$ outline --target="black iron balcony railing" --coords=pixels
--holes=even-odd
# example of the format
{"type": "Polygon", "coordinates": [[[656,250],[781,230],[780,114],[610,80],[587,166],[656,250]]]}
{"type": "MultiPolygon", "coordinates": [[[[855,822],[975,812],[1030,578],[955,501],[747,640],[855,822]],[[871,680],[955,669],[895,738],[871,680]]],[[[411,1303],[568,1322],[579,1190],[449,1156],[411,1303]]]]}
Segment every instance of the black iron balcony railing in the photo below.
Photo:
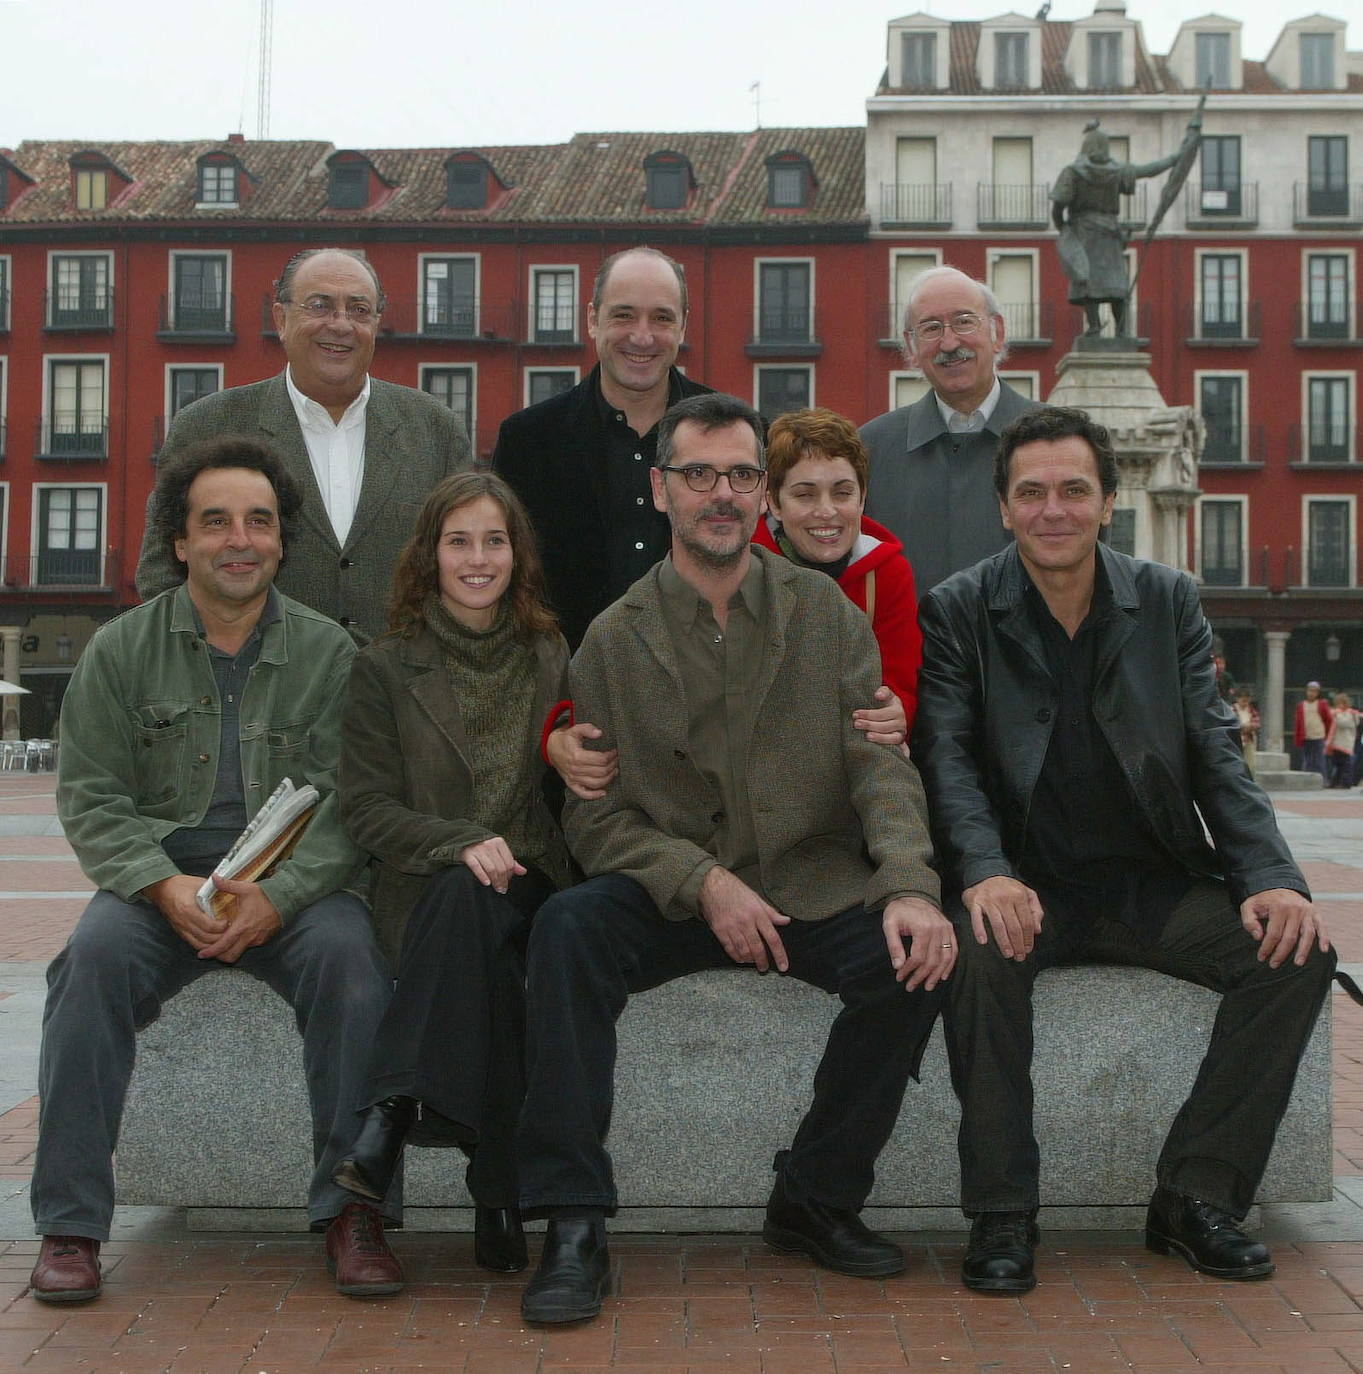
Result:
{"type": "Polygon", "coordinates": [[[92,591],[111,592],[118,587],[121,562],[117,550],[52,549],[40,552],[35,556],[17,554],[8,556],[4,561],[4,589],[92,591]]]}
{"type": "Polygon", "coordinates": [[[1252,227],[1258,223],[1258,182],[1244,182],[1221,188],[1210,188],[1191,184],[1185,187],[1184,194],[1185,219],[1188,226],[1225,227],[1252,227]]]}
{"type": "Polygon", "coordinates": [[[1009,344],[1022,345],[1029,343],[1050,342],[1053,336],[1054,307],[1052,303],[1031,303],[1003,302],[1001,306],[1003,313],[1005,329],[1005,339],[1009,344]]]}
{"type": "Polygon", "coordinates": [[[758,308],[755,334],[749,340],[745,351],[749,357],[765,356],[800,357],[818,356],[822,351],[818,314],[806,301],[780,304],[761,303],[758,308]]]}
{"type": "Polygon", "coordinates": [[[881,223],[897,225],[951,227],[951,184],[912,184],[893,183],[881,185],[881,223]]]}
{"type": "Polygon", "coordinates": [[[978,183],[977,188],[977,220],[980,228],[1000,228],[1033,229],[1046,227],[1050,222],[1049,184],[1004,185],[995,183],[978,183]]]}
{"type": "Polygon", "coordinates": [[[1230,344],[1258,342],[1261,308],[1259,302],[1240,303],[1238,308],[1232,305],[1204,300],[1200,306],[1188,306],[1186,313],[1185,335],[1191,342],[1222,342],[1230,344]]]}
{"type": "Polygon", "coordinates": [[[1265,451],[1265,437],[1263,424],[1246,426],[1236,425],[1222,428],[1209,423],[1199,461],[1205,465],[1240,464],[1263,464],[1265,451]]]}
{"type": "Polygon", "coordinates": [[[1123,226],[1130,229],[1143,228],[1148,221],[1147,204],[1147,185],[1141,181],[1131,194],[1122,196],[1119,212],[1119,220],[1123,226]]]}
{"type": "Polygon", "coordinates": [[[234,339],[235,298],[230,295],[215,299],[183,295],[177,298],[161,295],[159,304],[158,338],[165,342],[234,339]]]}
{"type": "Polygon", "coordinates": [[[1359,426],[1341,422],[1309,422],[1293,422],[1288,429],[1288,461],[1295,463],[1319,463],[1325,465],[1352,463],[1359,450],[1359,426]]]}
{"type": "MultiPolygon", "coordinates": [[[[497,344],[526,341],[516,331],[525,329],[523,306],[506,299],[477,299],[458,297],[443,302],[412,295],[387,296],[384,314],[380,317],[378,330],[383,337],[398,340],[447,340],[497,344]]],[[[262,335],[276,335],[272,311],[273,298],[267,295],[262,300],[262,335]]]]}
{"type": "Polygon", "coordinates": [[[109,430],[106,417],[95,418],[66,412],[56,412],[38,421],[36,438],[36,457],[45,460],[82,461],[107,458],[109,430]]]}
{"type": "Polygon", "coordinates": [[[1360,342],[1356,322],[1349,321],[1349,302],[1345,299],[1298,303],[1296,342],[1324,344],[1337,343],[1347,344],[1360,342]]]}
{"type": "Polygon", "coordinates": [[[66,291],[62,289],[45,292],[47,330],[103,330],[112,329],[114,296],[111,287],[99,290],[66,291]]]}
{"type": "Polygon", "coordinates": [[[1363,223],[1363,184],[1332,183],[1320,184],[1309,181],[1294,183],[1294,222],[1298,225],[1325,222],[1345,226],[1363,223]]]}

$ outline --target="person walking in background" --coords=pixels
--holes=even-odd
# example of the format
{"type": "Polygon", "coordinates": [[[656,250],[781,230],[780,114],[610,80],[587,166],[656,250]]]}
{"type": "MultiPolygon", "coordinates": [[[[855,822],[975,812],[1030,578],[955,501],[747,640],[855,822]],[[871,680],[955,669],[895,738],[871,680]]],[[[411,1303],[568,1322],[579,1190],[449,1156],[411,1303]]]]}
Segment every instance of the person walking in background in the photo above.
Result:
{"type": "Polygon", "coordinates": [[[1297,704],[1295,718],[1294,745],[1299,752],[1299,768],[1304,771],[1318,772],[1327,785],[1329,781],[1325,755],[1325,741],[1332,722],[1332,710],[1321,694],[1321,684],[1314,680],[1307,683],[1304,699],[1297,704]]]}
{"type": "Polygon", "coordinates": [[[1357,740],[1360,712],[1352,706],[1350,695],[1340,692],[1333,697],[1333,718],[1324,742],[1328,766],[1327,787],[1349,789],[1354,783],[1354,751],[1357,740]]]}
{"type": "Polygon", "coordinates": [[[1247,684],[1243,684],[1236,688],[1233,707],[1240,723],[1240,736],[1242,751],[1251,773],[1256,773],[1257,757],[1257,745],[1261,722],[1260,712],[1252,697],[1252,688],[1247,684]]]}

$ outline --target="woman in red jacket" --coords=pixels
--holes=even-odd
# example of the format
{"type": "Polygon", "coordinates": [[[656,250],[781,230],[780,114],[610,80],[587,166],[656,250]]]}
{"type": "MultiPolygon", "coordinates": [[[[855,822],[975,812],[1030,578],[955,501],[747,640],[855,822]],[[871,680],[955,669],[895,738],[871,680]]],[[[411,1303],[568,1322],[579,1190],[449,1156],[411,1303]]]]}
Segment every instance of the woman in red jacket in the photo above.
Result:
{"type": "Polygon", "coordinates": [[[782,553],[796,563],[833,575],[848,597],[868,615],[881,652],[884,681],[903,708],[905,732],[913,725],[922,652],[914,577],[899,539],[863,514],[869,466],[867,452],[853,424],[827,408],[796,410],[781,416],[770,427],[767,451],[767,516],[754,533],[753,542],[782,553]]]}

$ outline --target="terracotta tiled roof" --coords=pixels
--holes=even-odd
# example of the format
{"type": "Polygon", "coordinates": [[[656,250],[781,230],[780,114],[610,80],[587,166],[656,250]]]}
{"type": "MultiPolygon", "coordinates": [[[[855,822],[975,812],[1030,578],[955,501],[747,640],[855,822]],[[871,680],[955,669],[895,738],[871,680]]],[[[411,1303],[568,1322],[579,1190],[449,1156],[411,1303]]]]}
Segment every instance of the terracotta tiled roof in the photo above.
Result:
{"type": "Polygon", "coordinates": [[[6,212],[0,213],[0,225],[114,221],[197,221],[222,218],[237,222],[303,222],[334,217],[360,223],[575,223],[746,224],[772,222],[860,223],[865,219],[863,181],[864,129],[859,128],[763,129],[751,132],[578,134],[567,144],[465,148],[344,149],[367,157],[386,189],[373,205],[361,210],[329,211],[327,161],[338,150],[325,142],[229,141],[111,143],[26,141],[14,152],[12,162],[36,183],[6,212]],[[76,211],[72,206],[69,158],[76,151],[98,151],[127,172],[133,184],[103,211],[76,211]],[[197,210],[197,162],[205,153],[234,156],[249,176],[252,191],[235,210],[197,210]],[[783,149],[803,153],[812,165],[815,192],[804,210],[768,210],[765,158],[783,149]],[[690,164],[695,187],[687,204],[676,211],[646,208],[644,158],[665,149],[683,155],[690,164]],[[455,153],[475,153],[486,161],[495,177],[485,209],[447,209],[445,163],[455,153]]]}
{"type": "Polygon", "coordinates": [[[235,220],[257,221],[296,218],[295,208],[304,202],[322,206],[326,197],[325,159],[333,149],[324,142],[280,141],[235,142],[207,140],[186,142],[29,141],[21,142],[13,158],[37,183],[0,219],[0,223],[76,223],[206,219],[230,215],[235,220]],[[75,152],[102,152],[131,179],[132,185],[106,209],[76,211],[72,205],[69,159],[75,152]],[[196,211],[198,158],[217,151],[235,157],[251,179],[253,192],[236,211],[196,211]]]}

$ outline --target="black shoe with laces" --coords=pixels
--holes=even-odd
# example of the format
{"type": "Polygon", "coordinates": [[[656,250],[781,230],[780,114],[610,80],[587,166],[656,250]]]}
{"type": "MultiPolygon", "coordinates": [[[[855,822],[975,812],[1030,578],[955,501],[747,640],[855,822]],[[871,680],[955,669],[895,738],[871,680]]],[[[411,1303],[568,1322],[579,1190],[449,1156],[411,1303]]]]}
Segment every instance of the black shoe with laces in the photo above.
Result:
{"type": "Polygon", "coordinates": [[[1220,1278],[1236,1280],[1261,1278],[1272,1274],[1275,1267],[1267,1247],[1244,1234],[1239,1218],[1211,1204],[1161,1187],[1155,1191],[1148,1208],[1145,1241],[1147,1248],[1158,1254],[1179,1254],[1195,1270],[1220,1278]]]}
{"type": "Polygon", "coordinates": [[[1039,1234],[1033,1215],[1028,1212],[982,1212],[975,1216],[962,1269],[962,1282],[974,1291],[1022,1294],[1035,1287],[1034,1254],[1039,1234]]]}

